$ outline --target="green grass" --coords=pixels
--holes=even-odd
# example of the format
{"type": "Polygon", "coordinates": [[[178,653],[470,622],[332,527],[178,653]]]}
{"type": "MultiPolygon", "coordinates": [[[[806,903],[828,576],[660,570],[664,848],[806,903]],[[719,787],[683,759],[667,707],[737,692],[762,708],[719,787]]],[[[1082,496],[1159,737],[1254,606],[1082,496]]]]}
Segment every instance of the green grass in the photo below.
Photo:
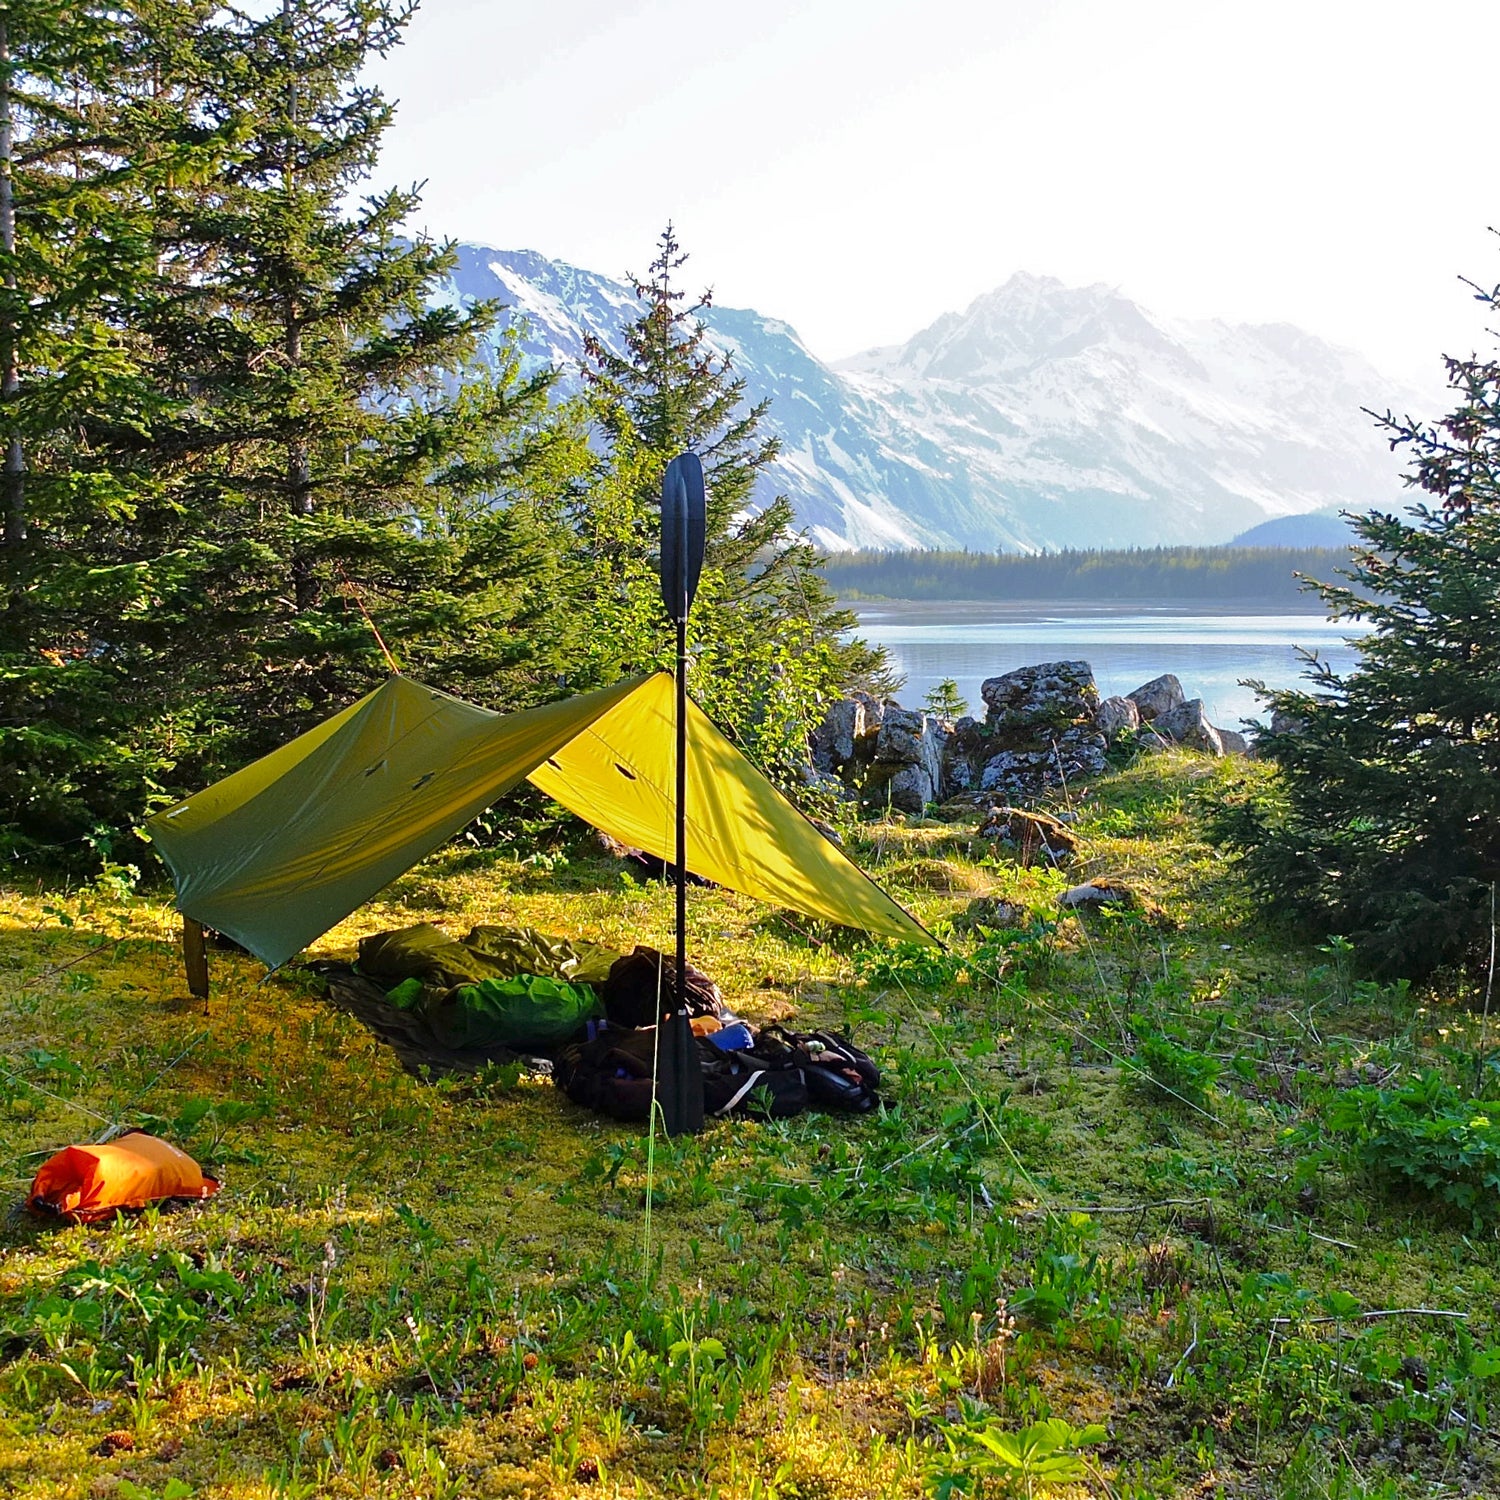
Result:
{"type": "MultiPolygon", "coordinates": [[[[976,895],[998,895],[1026,909],[1020,928],[956,936],[947,955],[873,945],[717,890],[691,893],[691,953],[748,1018],[851,1027],[887,1069],[889,1108],[877,1118],[718,1123],[698,1139],[656,1146],[650,1241],[645,1238],[646,1152],[640,1133],[585,1116],[543,1081],[427,1085],[408,1078],[369,1033],[322,1002],[313,976],[215,953],[210,1008],[186,998],[167,905],[123,892],[0,890],[0,1169],[15,1200],[44,1156],[117,1120],[150,1120],[224,1176],[213,1203],[60,1233],[14,1217],[0,1232],[0,1492],[58,1496],[803,1496],[1035,1495],[1381,1497],[1500,1494],[1491,1413],[1500,1395],[1500,1256],[1489,1202],[1461,1213],[1434,1191],[1308,1143],[1339,1094],[1427,1068],[1472,1081],[1478,1022],[1442,989],[1418,994],[1362,984],[1340,945],[1312,952],[1261,926],[1228,861],[1200,837],[1205,809],[1257,766],[1172,755],[1137,763],[1071,793],[1084,853],[1068,872],[1016,868],[963,826],[885,824],[860,830],[856,854],[931,924],[948,922],[976,895]],[[1060,916],[1055,894],[1091,874],[1132,881],[1168,918],[1060,916]],[[1467,1315],[1364,1317],[1412,1307],[1467,1315]]],[[[670,893],[626,880],[615,863],[562,847],[530,865],[457,847],[426,863],[325,939],[318,953],[349,953],[360,934],[412,922],[522,921],[615,944],[669,943],[670,893]]]]}

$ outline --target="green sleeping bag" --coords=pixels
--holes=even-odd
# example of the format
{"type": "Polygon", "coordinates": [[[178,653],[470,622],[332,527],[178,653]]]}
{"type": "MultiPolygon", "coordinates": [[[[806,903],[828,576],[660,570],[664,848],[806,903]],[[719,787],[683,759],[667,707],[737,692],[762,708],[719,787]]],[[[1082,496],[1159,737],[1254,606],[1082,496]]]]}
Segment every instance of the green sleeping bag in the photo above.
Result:
{"type": "Polygon", "coordinates": [[[575,985],[542,976],[523,975],[506,979],[487,979],[478,983],[458,986],[438,996],[428,989],[421,1009],[438,1040],[447,1047],[458,1048],[500,1045],[517,1048],[552,1046],[566,1041],[580,1031],[588,1020],[603,1015],[603,1007],[591,986],[575,985]]]}

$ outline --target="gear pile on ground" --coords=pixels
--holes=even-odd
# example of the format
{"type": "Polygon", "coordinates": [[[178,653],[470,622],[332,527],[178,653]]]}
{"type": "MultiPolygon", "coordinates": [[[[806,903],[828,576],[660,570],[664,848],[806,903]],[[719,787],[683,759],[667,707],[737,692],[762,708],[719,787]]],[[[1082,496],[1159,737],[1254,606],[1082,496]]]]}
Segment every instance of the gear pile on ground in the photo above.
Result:
{"type": "Polygon", "coordinates": [[[473,1072],[490,1063],[521,1060],[538,1072],[549,1072],[573,1102],[622,1121],[649,1119],[656,1071],[656,1018],[684,1009],[691,1019],[709,1115],[753,1114],[779,1118],[814,1109],[865,1112],[878,1105],[879,1070],[869,1057],[845,1038],[823,1031],[798,1033],[776,1025],[757,1029],[728,1010],[714,981],[689,964],[679,996],[675,961],[642,944],[628,954],[526,928],[476,927],[459,942],[428,923],[362,939],[356,969],[328,975],[330,998],[388,1041],[408,1071],[420,1076],[473,1072]]]}

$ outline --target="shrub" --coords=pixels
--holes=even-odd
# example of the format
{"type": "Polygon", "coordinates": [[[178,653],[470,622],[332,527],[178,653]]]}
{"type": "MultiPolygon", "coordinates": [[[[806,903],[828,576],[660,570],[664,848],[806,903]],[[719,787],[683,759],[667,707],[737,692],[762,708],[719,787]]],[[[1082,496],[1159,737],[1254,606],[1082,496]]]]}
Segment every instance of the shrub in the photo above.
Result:
{"type": "Polygon", "coordinates": [[[1146,1075],[1135,1080],[1153,1092],[1203,1107],[1222,1070],[1222,1064],[1216,1059],[1193,1049],[1153,1026],[1145,1017],[1131,1016],[1131,1029],[1137,1040],[1135,1059],[1146,1075]]]}
{"type": "Polygon", "coordinates": [[[1494,1217],[1500,1206],[1500,1101],[1482,1101],[1467,1097],[1435,1071],[1429,1070],[1392,1088],[1354,1087],[1335,1095],[1323,1117],[1305,1122],[1296,1135],[1301,1144],[1323,1143],[1303,1163],[1304,1174],[1329,1161],[1361,1172],[1383,1189],[1433,1197],[1471,1215],[1477,1221],[1494,1217]]]}

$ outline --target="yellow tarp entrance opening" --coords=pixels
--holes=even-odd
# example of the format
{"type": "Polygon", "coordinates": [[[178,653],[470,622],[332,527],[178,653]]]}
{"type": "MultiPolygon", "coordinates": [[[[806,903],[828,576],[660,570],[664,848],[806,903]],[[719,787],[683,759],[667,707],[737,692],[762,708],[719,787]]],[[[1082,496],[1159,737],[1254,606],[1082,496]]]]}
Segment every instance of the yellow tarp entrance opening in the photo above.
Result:
{"type": "MultiPolygon", "coordinates": [[[[259,761],[151,819],[147,826],[176,880],[179,911],[234,938],[272,967],[282,964],[453,835],[492,802],[526,778],[579,816],[627,844],[669,859],[673,840],[673,679],[662,673],[539,708],[501,716],[397,676],[333,718],[259,761]]],[[[882,935],[935,944],[936,940],[816,829],[734,748],[695,705],[689,705],[688,864],[694,873],[735,890],[814,916],[882,935]]]]}

